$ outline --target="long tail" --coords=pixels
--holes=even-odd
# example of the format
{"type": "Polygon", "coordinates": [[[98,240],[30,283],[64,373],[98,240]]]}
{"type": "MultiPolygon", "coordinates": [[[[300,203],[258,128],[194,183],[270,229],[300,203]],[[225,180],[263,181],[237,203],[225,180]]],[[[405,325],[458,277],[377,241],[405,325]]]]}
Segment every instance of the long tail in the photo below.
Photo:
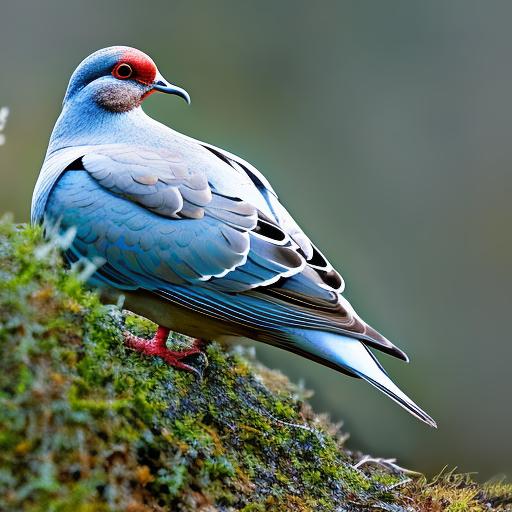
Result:
{"type": "Polygon", "coordinates": [[[384,393],[414,416],[432,427],[437,428],[436,422],[395,385],[375,357],[363,343],[356,339],[341,335],[322,331],[296,330],[293,334],[294,350],[325,365],[335,369],[363,379],[384,393]]]}

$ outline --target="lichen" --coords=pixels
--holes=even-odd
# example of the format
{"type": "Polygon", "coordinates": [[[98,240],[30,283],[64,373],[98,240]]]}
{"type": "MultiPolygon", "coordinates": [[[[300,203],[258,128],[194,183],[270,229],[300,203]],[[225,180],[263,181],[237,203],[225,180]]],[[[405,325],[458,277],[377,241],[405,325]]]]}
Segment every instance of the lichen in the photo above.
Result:
{"type": "MultiPolygon", "coordinates": [[[[15,225],[6,220],[0,223],[0,463],[0,511],[84,512],[205,511],[284,512],[374,510],[400,511],[413,510],[462,512],[506,509],[512,505],[512,489],[507,483],[493,483],[480,487],[469,478],[447,473],[429,482],[423,478],[411,478],[400,470],[377,464],[356,465],[357,457],[343,448],[344,435],[323,416],[316,415],[306,401],[306,391],[290,383],[282,374],[265,369],[242,350],[226,351],[214,342],[207,347],[208,367],[203,370],[203,379],[167,366],[161,360],[144,357],[124,347],[123,329],[148,337],[155,326],[146,320],[105,304],[83,284],[83,268],[65,269],[57,251],[64,241],[45,243],[40,229],[15,225]]],[[[175,347],[186,347],[188,339],[176,334],[170,341],[175,347]]]]}

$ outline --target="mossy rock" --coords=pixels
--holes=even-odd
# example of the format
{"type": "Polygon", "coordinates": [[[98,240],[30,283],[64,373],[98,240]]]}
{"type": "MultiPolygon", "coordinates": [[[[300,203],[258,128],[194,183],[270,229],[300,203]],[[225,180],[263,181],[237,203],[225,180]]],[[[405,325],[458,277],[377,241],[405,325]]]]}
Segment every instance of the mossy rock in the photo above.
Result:
{"type": "MultiPolygon", "coordinates": [[[[87,512],[98,511],[211,511],[278,512],[375,510],[398,511],[463,511],[512,510],[512,487],[501,482],[479,486],[468,477],[447,473],[431,482],[404,473],[399,467],[370,460],[363,464],[343,447],[344,435],[324,417],[315,414],[305,400],[305,391],[291,384],[282,374],[266,369],[238,349],[228,352],[213,342],[207,351],[209,363],[200,382],[193,374],[174,370],[158,359],[145,358],[123,347],[123,329],[149,335],[154,326],[149,321],[124,313],[116,306],[102,306],[96,294],[82,284],[91,267],[85,264],[66,271],[59,256],[59,248],[69,242],[66,237],[44,242],[40,229],[14,225],[6,219],[0,225],[0,496],[1,511],[87,512]]],[[[187,339],[176,334],[171,343],[186,347],[187,339]]]]}

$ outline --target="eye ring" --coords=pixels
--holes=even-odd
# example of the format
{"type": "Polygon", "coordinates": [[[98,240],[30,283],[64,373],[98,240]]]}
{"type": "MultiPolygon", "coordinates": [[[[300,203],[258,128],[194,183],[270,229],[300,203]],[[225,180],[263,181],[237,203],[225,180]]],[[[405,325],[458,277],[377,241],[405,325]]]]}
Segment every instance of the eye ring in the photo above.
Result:
{"type": "Polygon", "coordinates": [[[123,80],[130,78],[133,74],[133,70],[131,66],[127,63],[121,63],[115,67],[113,71],[113,75],[117,78],[123,80]]]}

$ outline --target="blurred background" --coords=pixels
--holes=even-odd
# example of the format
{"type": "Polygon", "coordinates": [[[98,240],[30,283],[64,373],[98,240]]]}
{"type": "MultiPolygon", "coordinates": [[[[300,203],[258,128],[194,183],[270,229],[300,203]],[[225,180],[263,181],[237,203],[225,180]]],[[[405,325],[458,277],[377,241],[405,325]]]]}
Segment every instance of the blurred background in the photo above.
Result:
{"type": "Polygon", "coordinates": [[[364,318],[409,353],[409,366],[386,356],[379,357],[399,384],[439,422],[437,432],[422,425],[369,386],[292,355],[258,345],[259,358],[315,391],[314,407],[328,412],[352,434],[348,445],[383,457],[397,457],[402,465],[433,474],[445,465],[479,473],[481,479],[512,472],[511,326],[512,262],[512,100],[512,30],[512,2],[502,1],[439,0],[367,1],[170,1],[30,1],[2,2],[0,13],[0,105],[11,108],[0,150],[0,211],[13,213],[17,221],[28,221],[32,190],[70,74],[85,56],[102,47],[117,44],[135,46],[151,54],[165,77],[190,91],[192,107],[176,99],[155,95],[144,104],[150,115],[182,132],[225,148],[253,162],[272,182],[287,207],[347,280],[346,295],[364,318]]]}

